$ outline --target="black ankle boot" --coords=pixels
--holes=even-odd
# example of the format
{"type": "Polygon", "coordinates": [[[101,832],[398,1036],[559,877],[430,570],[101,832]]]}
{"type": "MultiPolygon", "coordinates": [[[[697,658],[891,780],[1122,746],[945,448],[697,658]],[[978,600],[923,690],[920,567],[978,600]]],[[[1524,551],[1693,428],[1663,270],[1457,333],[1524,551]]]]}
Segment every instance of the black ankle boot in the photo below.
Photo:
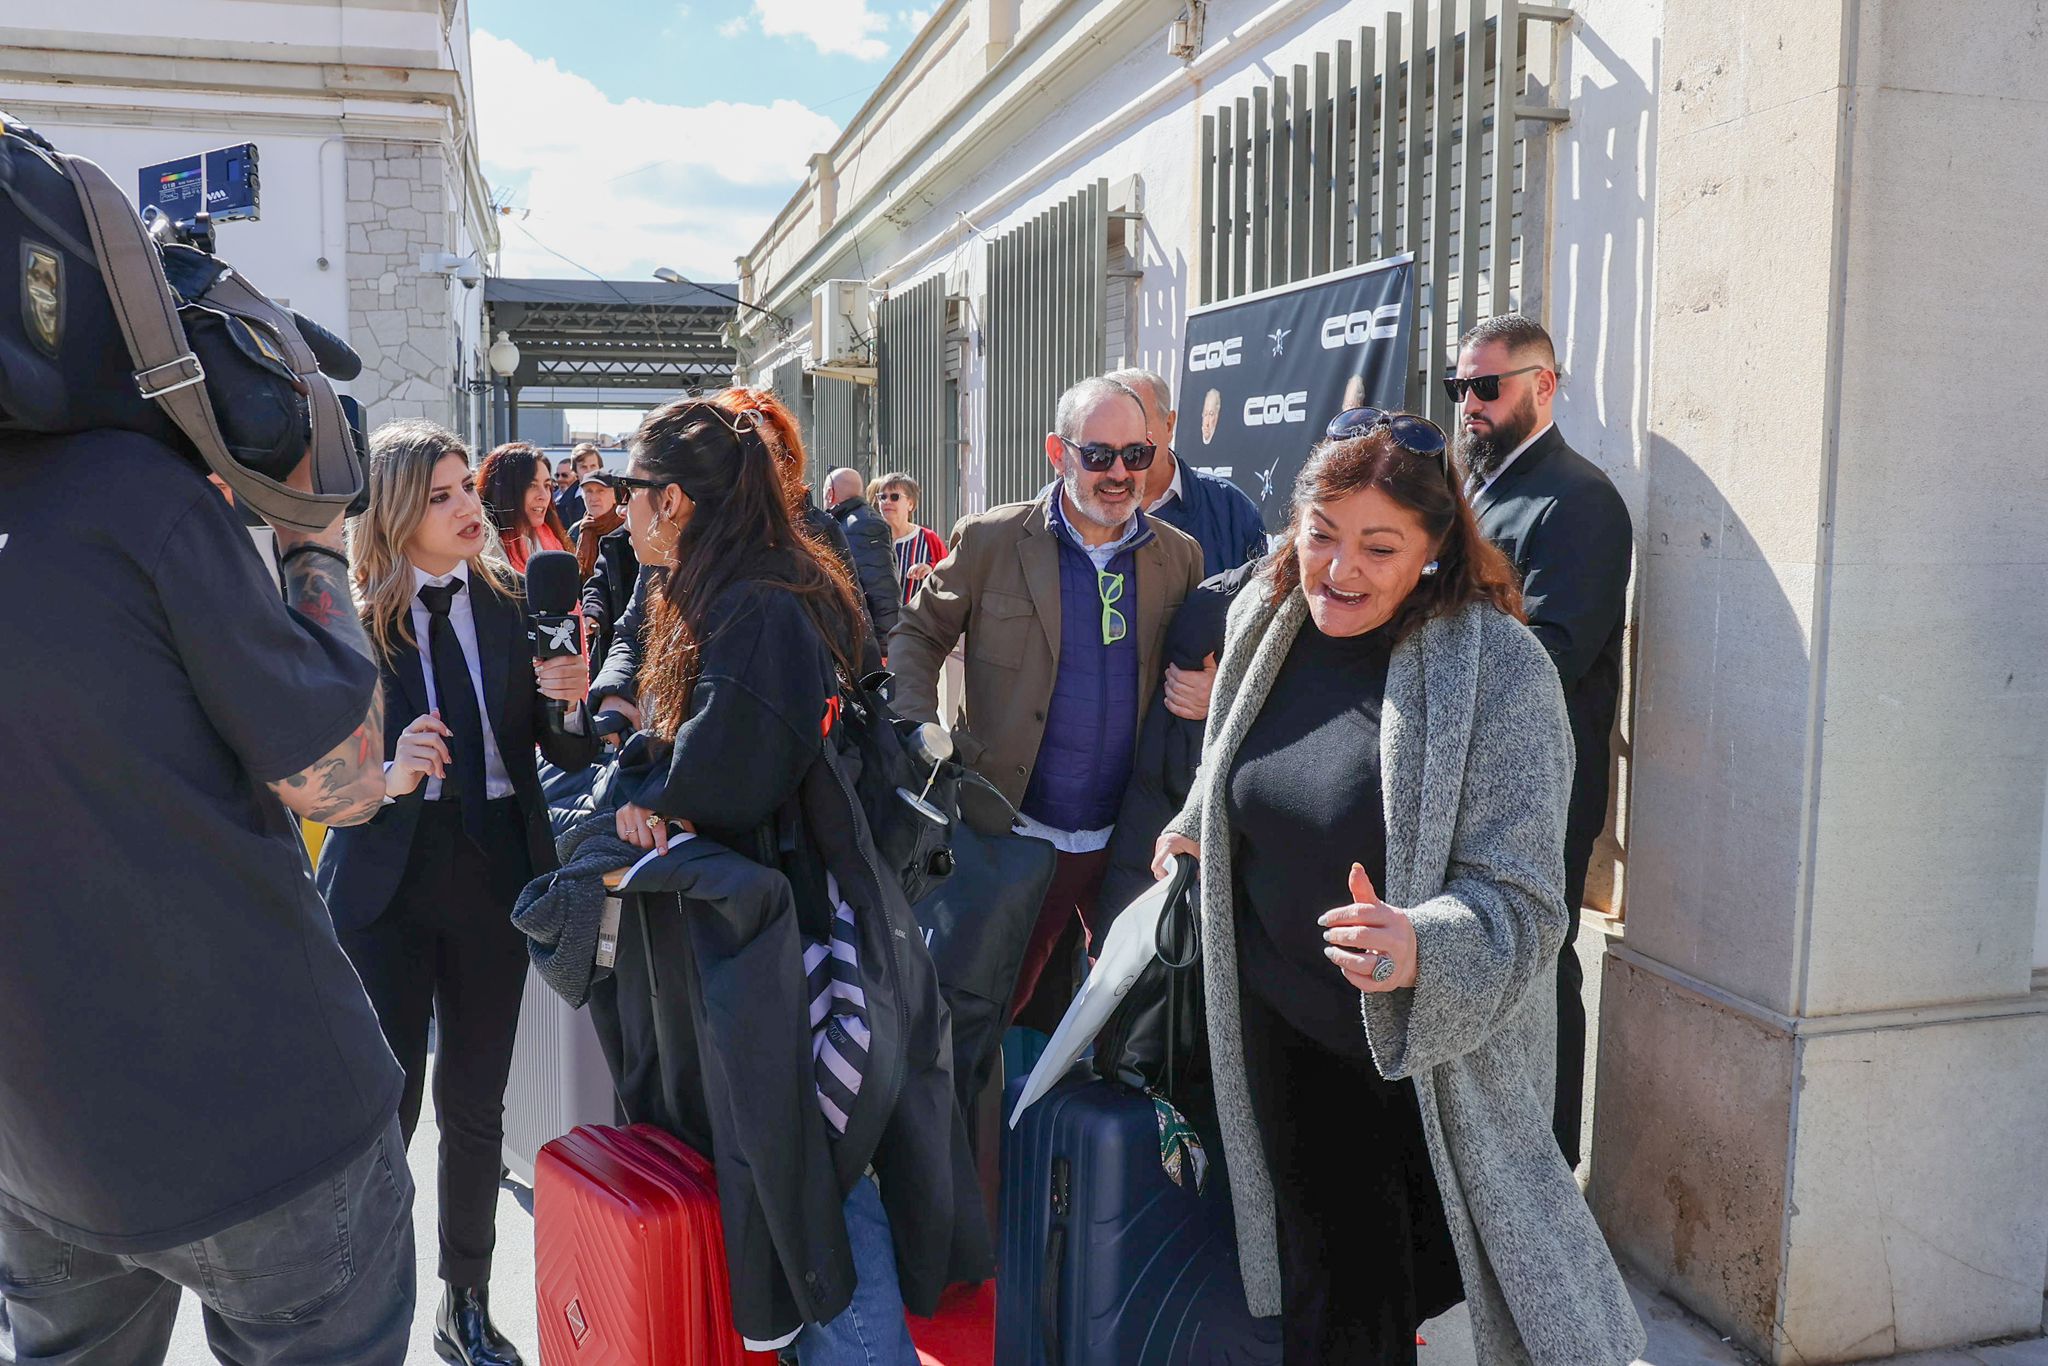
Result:
{"type": "Polygon", "coordinates": [[[515,1347],[490,1322],[486,1289],[448,1286],[444,1291],[437,1318],[435,1349],[438,1355],[452,1366],[523,1366],[522,1358],[515,1347]]]}

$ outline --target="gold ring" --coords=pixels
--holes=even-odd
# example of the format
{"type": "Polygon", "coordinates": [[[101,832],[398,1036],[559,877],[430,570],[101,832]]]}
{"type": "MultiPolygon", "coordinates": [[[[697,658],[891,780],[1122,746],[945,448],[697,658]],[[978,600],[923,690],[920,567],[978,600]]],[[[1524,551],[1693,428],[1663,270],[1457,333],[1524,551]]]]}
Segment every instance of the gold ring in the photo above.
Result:
{"type": "Polygon", "coordinates": [[[663,819],[658,816],[648,816],[646,824],[651,828],[660,828],[664,823],[663,819]]]}

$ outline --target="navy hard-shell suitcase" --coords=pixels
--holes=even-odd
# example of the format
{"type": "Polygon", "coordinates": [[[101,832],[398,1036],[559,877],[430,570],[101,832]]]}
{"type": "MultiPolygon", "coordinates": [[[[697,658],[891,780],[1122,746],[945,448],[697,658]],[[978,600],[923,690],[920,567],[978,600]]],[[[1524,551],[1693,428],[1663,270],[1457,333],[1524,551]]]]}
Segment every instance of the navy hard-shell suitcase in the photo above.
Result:
{"type": "MultiPolygon", "coordinates": [[[[1150,1098],[1133,1088],[1095,1078],[1082,1063],[1003,1135],[996,1366],[1277,1366],[1281,1359],[1279,1318],[1253,1319],[1246,1310],[1223,1166],[1212,1143],[1210,1175],[1199,1195],[1189,1175],[1177,1186],[1161,1167],[1157,1119],[1150,1098]]],[[[1012,1111],[1024,1083],[1019,1077],[1006,1088],[1004,1115],[1012,1111]]]]}

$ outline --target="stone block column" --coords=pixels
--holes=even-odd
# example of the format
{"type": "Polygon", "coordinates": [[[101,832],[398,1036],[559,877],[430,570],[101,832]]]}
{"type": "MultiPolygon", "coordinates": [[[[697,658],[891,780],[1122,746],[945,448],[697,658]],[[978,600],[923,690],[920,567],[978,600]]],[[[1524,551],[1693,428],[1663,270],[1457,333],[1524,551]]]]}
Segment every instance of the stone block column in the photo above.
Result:
{"type": "Polygon", "coordinates": [[[426,418],[455,429],[454,359],[457,336],[454,314],[445,297],[452,285],[444,276],[423,274],[418,267],[422,252],[450,251],[453,237],[448,167],[441,147],[416,143],[351,138],[346,144],[348,193],[346,266],[349,289],[350,340],[364,359],[364,372],[351,386],[371,427],[400,418],[426,418]]]}
{"type": "Polygon", "coordinates": [[[2048,28],[2023,0],[1667,0],[1657,102],[1658,234],[1627,934],[1605,965],[1591,1201],[1618,1252],[1662,1287],[1774,1364],[1838,1362],[2041,1330],[2048,1255],[2048,993],[2032,989],[2048,747],[2048,393],[2041,356],[2048,297],[2039,244],[2048,213],[2048,28]]]}

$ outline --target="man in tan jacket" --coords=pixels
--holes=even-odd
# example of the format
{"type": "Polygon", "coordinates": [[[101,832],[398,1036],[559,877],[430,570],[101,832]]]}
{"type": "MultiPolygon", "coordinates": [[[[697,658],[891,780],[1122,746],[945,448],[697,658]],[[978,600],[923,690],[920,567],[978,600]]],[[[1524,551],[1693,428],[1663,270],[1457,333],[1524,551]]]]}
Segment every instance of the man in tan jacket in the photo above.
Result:
{"type": "MultiPolygon", "coordinates": [[[[1022,813],[1014,828],[1055,845],[1059,866],[1041,911],[1012,1002],[1013,1012],[1028,1000],[1061,934],[1076,914],[1091,926],[1115,817],[1130,772],[1139,722],[1161,677],[1163,636],[1171,615],[1202,577],[1202,551],[1192,538],[1143,514],[1144,473],[1155,456],[1140,398],[1120,381],[1092,377],[1064,392],[1044,448],[1057,479],[1039,498],[961,520],[949,555],[932,570],[890,637],[889,658],[896,675],[894,706],[907,719],[936,722],[938,673],[957,640],[966,636],[965,703],[953,731],[960,759],[988,779],[1022,813]]],[[[961,799],[969,821],[987,833],[1010,828],[1010,813],[987,794],[970,788],[961,799]]]]}

